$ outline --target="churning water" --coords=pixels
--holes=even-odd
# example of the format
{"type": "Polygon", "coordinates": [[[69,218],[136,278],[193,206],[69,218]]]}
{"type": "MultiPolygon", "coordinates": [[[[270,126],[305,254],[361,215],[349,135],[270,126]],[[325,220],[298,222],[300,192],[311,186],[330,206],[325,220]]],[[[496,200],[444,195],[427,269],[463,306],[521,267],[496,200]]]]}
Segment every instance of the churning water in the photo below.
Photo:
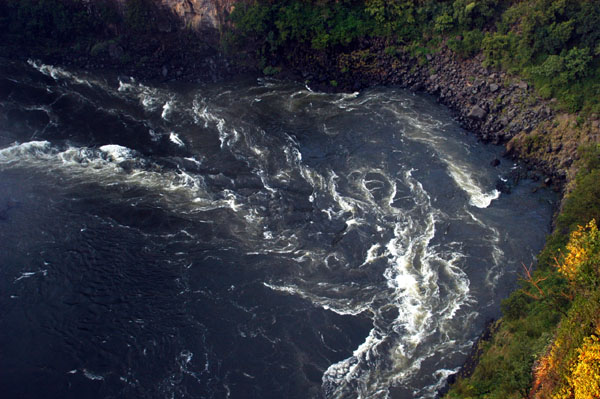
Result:
{"type": "Polygon", "coordinates": [[[300,84],[263,79],[199,85],[141,83],[129,78],[69,71],[35,62],[24,64],[3,60],[0,85],[0,391],[9,398],[431,398],[449,375],[457,370],[488,318],[498,316],[499,302],[514,285],[521,262],[528,264],[541,246],[549,224],[552,196],[543,190],[532,193],[537,183],[523,182],[507,196],[494,190],[496,181],[509,173],[512,165],[488,166],[500,149],[483,146],[462,131],[443,108],[429,98],[398,89],[382,88],[347,94],[319,94],[300,84]]]}

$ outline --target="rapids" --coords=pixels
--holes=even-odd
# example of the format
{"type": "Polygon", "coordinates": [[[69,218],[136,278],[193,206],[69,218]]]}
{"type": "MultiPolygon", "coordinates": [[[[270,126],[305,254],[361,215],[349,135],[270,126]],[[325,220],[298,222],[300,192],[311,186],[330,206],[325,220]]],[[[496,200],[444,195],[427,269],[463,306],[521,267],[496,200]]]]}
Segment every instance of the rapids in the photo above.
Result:
{"type": "Polygon", "coordinates": [[[27,65],[2,59],[0,78],[0,309],[0,389],[6,397],[85,398],[431,398],[460,366],[487,320],[498,316],[500,302],[515,286],[521,263],[530,264],[548,232],[554,196],[532,181],[523,181],[509,194],[499,194],[494,185],[515,167],[506,160],[497,168],[489,164],[502,150],[478,143],[452,120],[450,113],[429,97],[394,88],[376,88],[348,94],[319,93],[293,82],[249,78],[217,84],[148,83],[121,76],[70,71],[31,60],[27,65]]]}

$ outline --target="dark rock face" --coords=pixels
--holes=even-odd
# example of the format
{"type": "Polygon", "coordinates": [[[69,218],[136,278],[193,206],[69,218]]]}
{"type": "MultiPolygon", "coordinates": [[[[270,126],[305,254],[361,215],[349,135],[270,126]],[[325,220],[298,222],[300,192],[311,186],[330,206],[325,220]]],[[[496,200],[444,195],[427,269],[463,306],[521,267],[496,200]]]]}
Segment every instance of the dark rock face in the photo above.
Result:
{"type": "MultiPolygon", "coordinates": [[[[387,45],[384,39],[364,39],[351,48],[326,52],[317,52],[309,48],[298,46],[286,50],[287,58],[275,59],[274,64],[285,66],[287,71],[286,78],[295,78],[305,81],[313,88],[323,90],[357,91],[361,88],[377,85],[395,85],[417,91],[422,91],[435,95],[439,102],[447,106],[453,111],[458,122],[466,129],[477,135],[482,141],[497,144],[506,144],[519,133],[531,131],[541,123],[554,118],[554,112],[548,102],[537,97],[526,82],[507,83],[508,76],[503,72],[492,70],[482,66],[483,55],[468,59],[461,59],[449,49],[444,47],[438,52],[418,61],[406,52],[389,55],[385,51],[387,45]],[[327,84],[334,79],[337,83],[335,90],[327,84]],[[365,54],[369,54],[368,63],[364,62],[365,54]],[[323,76],[327,79],[311,79],[323,76]]],[[[526,166],[552,176],[555,183],[564,181],[566,174],[565,170],[548,164],[544,161],[530,158],[526,166]]],[[[505,154],[514,159],[520,156],[514,150],[505,154]]]]}

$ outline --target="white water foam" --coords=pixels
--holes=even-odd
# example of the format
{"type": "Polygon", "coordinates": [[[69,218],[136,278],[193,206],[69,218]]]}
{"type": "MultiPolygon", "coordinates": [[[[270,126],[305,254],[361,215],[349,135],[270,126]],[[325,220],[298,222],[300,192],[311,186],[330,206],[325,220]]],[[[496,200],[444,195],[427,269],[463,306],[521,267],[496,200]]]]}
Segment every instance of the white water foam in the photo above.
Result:
{"type": "Polygon", "coordinates": [[[469,195],[471,205],[480,208],[487,208],[494,200],[499,198],[500,192],[495,189],[488,191],[480,185],[474,175],[476,168],[471,165],[466,165],[461,156],[455,157],[446,150],[447,144],[445,143],[446,139],[442,136],[434,134],[434,130],[439,129],[443,126],[442,122],[434,120],[423,121],[423,116],[409,113],[403,106],[400,111],[392,107],[388,107],[389,110],[414,128],[404,132],[404,136],[412,140],[424,143],[430,146],[439,156],[442,161],[447,165],[449,174],[459,187],[469,195]]]}
{"type": "MultiPolygon", "coordinates": [[[[456,252],[443,255],[430,245],[436,233],[435,225],[440,212],[431,207],[431,201],[421,184],[412,177],[411,171],[406,171],[402,182],[409,187],[419,210],[426,215],[426,225],[416,224],[414,218],[395,208],[381,209],[381,213],[396,214],[397,222],[394,228],[394,236],[387,244],[382,254],[377,242],[368,250],[364,265],[373,262],[377,257],[387,259],[388,266],[384,273],[388,286],[386,306],[391,305],[397,309],[398,315],[390,326],[377,321],[366,340],[349,358],[330,366],[323,376],[323,386],[328,396],[333,398],[344,397],[345,392],[353,391],[361,398],[388,398],[388,387],[401,383],[417,373],[422,362],[440,350],[439,345],[428,343],[428,338],[441,329],[456,316],[456,311],[469,302],[469,282],[467,276],[459,268],[463,256],[456,252]],[[433,305],[440,300],[438,277],[441,271],[451,277],[455,288],[451,297],[443,299],[448,304],[439,310],[433,305]],[[390,359],[393,365],[380,368],[376,359],[390,359]],[[381,353],[382,344],[387,348],[381,353]]],[[[371,209],[391,204],[389,197],[376,204],[372,198],[371,209]]],[[[428,397],[436,395],[433,386],[424,390],[421,394],[428,397]]],[[[369,193],[362,179],[364,191],[369,193]]]]}
{"type": "Polygon", "coordinates": [[[100,375],[101,374],[96,373],[84,368],[82,371],[85,377],[91,380],[97,381],[101,381],[104,380],[104,376],[100,375]]]}
{"type": "Polygon", "coordinates": [[[47,269],[42,269],[44,270],[40,270],[33,272],[22,272],[20,276],[15,279],[14,282],[15,283],[23,279],[31,278],[32,277],[38,275],[47,276],[47,269]]]}
{"type": "Polygon", "coordinates": [[[165,102],[162,109],[161,118],[167,121],[168,121],[170,116],[173,111],[174,107],[174,103],[171,99],[170,101],[165,102]]]}
{"type": "Polygon", "coordinates": [[[450,160],[445,163],[447,163],[450,174],[460,188],[469,194],[470,199],[469,203],[474,206],[480,208],[486,208],[490,206],[491,202],[500,197],[500,192],[496,189],[486,193],[476,182],[466,167],[459,164],[453,160],[450,160]]]}
{"type": "Polygon", "coordinates": [[[119,78],[119,86],[117,91],[126,95],[132,96],[138,100],[145,110],[152,112],[161,110],[161,117],[166,120],[172,111],[173,104],[171,104],[171,100],[165,100],[169,98],[169,94],[162,91],[157,88],[150,87],[136,81],[130,77],[129,82],[125,82],[119,78]]]}
{"type": "MultiPolygon", "coordinates": [[[[333,299],[329,297],[321,296],[311,293],[296,286],[281,286],[264,282],[263,285],[275,291],[283,292],[292,295],[298,296],[310,302],[315,305],[327,310],[330,310],[340,315],[351,315],[355,316],[371,310],[371,303],[364,303],[358,299],[354,300],[350,299],[333,299]]],[[[335,289],[339,290],[342,288],[336,285],[335,289]]]]}
{"type": "Polygon", "coordinates": [[[175,144],[181,147],[184,147],[185,145],[184,143],[175,132],[171,132],[169,136],[169,140],[175,144]]]}
{"type": "Polygon", "coordinates": [[[200,98],[194,99],[192,108],[193,112],[193,117],[196,124],[200,124],[203,120],[205,129],[211,124],[215,124],[218,131],[219,137],[221,144],[221,148],[222,150],[225,146],[230,147],[237,142],[239,138],[239,134],[236,129],[226,129],[226,123],[225,119],[218,116],[209,110],[209,106],[205,104],[204,99],[200,98]]]}
{"type": "Polygon", "coordinates": [[[155,192],[161,192],[170,195],[161,197],[166,201],[175,202],[181,211],[198,212],[226,207],[238,213],[243,207],[236,202],[235,193],[226,191],[211,193],[207,189],[202,176],[191,174],[182,170],[167,170],[146,161],[131,149],[116,144],[104,145],[98,149],[69,146],[65,148],[56,147],[45,141],[34,141],[21,144],[16,144],[0,150],[0,168],[23,167],[34,168],[43,173],[62,173],[67,180],[62,180],[67,184],[79,184],[82,179],[93,181],[100,185],[110,186],[119,185],[140,187],[155,192]],[[122,162],[128,162],[126,170],[121,167],[122,162]]]}
{"type": "Polygon", "coordinates": [[[45,64],[34,60],[30,59],[26,62],[41,73],[47,76],[51,77],[55,80],[59,80],[64,79],[78,84],[82,84],[91,87],[91,83],[84,79],[82,79],[75,75],[59,67],[54,66],[45,64]]]}
{"type": "Polygon", "coordinates": [[[108,158],[113,161],[119,163],[133,158],[133,153],[131,149],[118,145],[111,144],[109,145],[100,146],[99,150],[106,154],[107,154],[108,158]]]}

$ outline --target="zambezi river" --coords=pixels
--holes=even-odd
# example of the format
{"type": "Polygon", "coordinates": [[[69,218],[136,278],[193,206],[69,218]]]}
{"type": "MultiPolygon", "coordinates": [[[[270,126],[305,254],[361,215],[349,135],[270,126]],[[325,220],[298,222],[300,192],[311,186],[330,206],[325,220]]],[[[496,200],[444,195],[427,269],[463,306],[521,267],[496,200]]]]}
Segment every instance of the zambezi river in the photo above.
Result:
{"type": "Polygon", "coordinates": [[[348,398],[378,399],[434,398],[449,376],[458,371],[488,320],[499,317],[501,300],[515,288],[523,265],[530,265],[549,231],[554,195],[535,181],[522,181],[508,194],[496,191],[497,182],[508,178],[516,165],[505,159],[495,168],[489,162],[501,156],[502,148],[483,145],[461,128],[446,109],[429,97],[393,87],[373,88],[353,93],[321,93],[299,83],[252,77],[217,83],[142,82],[123,75],[70,70],[32,60],[26,63],[2,59],[0,72],[0,391],[5,398],[127,398],[277,399],[348,398]]]}

